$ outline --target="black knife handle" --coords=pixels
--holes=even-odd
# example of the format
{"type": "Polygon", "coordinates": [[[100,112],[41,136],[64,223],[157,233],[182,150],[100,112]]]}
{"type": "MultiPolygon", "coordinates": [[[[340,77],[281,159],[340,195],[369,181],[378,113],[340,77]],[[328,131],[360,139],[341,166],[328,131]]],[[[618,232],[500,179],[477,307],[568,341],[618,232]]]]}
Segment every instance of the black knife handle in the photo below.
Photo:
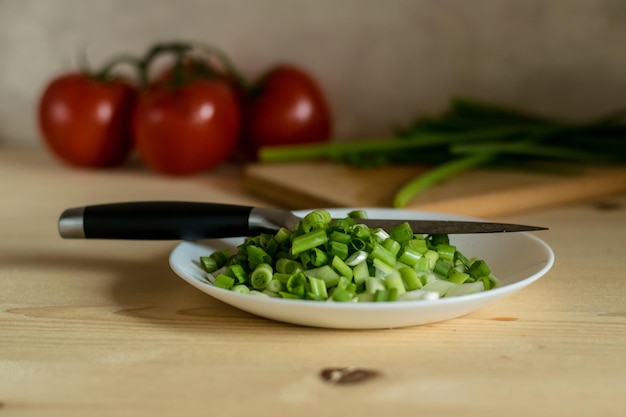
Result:
{"type": "Polygon", "coordinates": [[[165,240],[191,240],[249,235],[249,218],[252,207],[213,203],[189,202],[147,201],[145,202],[130,202],[95,205],[69,209],[62,214],[59,220],[59,232],[63,238],[110,239],[165,240]]]}

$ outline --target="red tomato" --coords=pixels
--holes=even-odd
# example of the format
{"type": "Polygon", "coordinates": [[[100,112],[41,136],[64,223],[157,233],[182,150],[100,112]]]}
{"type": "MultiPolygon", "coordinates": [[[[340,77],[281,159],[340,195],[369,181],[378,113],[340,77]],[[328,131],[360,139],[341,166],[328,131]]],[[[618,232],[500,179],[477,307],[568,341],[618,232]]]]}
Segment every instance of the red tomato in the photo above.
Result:
{"type": "Polygon", "coordinates": [[[246,141],[257,149],[263,146],[270,146],[328,141],[331,136],[332,125],[331,114],[323,94],[320,88],[311,76],[304,71],[293,66],[282,65],[273,69],[261,79],[257,86],[258,90],[252,96],[248,105],[246,141]]]}
{"type": "Polygon", "coordinates": [[[135,111],[133,124],[135,143],[138,153],[146,163],[156,171],[171,175],[191,175],[210,169],[225,161],[233,153],[239,137],[241,124],[241,112],[234,92],[226,83],[218,81],[202,80],[189,83],[179,88],[169,88],[156,86],[147,90],[140,98],[135,111]]]}
{"type": "Polygon", "coordinates": [[[137,94],[134,88],[122,80],[102,81],[82,73],[71,73],[56,78],[47,86],[39,102],[39,125],[44,140],[52,152],[63,161],[73,165],[89,167],[105,167],[118,165],[125,161],[132,148],[130,121],[137,94]]]}

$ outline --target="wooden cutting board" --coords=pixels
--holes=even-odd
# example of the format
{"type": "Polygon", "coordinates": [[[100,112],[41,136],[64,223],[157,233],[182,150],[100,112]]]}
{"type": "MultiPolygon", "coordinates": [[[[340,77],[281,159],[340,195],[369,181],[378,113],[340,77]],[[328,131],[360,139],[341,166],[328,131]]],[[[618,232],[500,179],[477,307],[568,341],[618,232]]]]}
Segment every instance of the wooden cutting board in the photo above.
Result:
{"type": "MultiPolygon", "coordinates": [[[[466,172],[430,188],[412,200],[406,208],[480,217],[491,217],[540,208],[594,199],[626,190],[626,167],[587,167],[582,173],[569,175],[525,172],[507,170],[485,169],[466,172]]],[[[304,209],[322,207],[392,207],[394,193],[410,179],[424,172],[426,168],[411,166],[393,166],[371,169],[365,169],[329,162],[299,162],[278,164],[252,164],[246,167],[244,174],[244,185],[250,191],[288,209],[304,209]]]]}

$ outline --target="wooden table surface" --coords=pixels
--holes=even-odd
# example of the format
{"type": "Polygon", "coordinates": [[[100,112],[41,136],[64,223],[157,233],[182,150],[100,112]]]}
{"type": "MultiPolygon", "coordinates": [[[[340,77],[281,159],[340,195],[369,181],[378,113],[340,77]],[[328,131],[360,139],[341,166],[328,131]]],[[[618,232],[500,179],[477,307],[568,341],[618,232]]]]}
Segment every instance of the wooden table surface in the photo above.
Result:
{"type": "Polygon", "coordinates": [[[626,283],[624,247],[626,236],[626,195],[496,219],[551,227],[541,236],[556,252],[556,264],[546,276],[515,295],[464,317],[431,325],[390,330],[352,331],[306,328],[274,322],[247,314],[210,298],[175,276],[168,266],[168,256],[176,242],[69,241],[58,237],[57,218],[65,208],[103,202],[157,199],[215,201],[243,204],[265,204],[243,193],[239,170],[229,167],[208,175],[187,179],[161,177],[135,165],[110,171],[86,171],[65,167],[40,151],[1,149],[0,160],[0,416],[234,416],[238,415],[341,416],[420,415],[431,416],[626,416],[626,283]],[[319,376],[324,368],[345,367],[377,371],[378,376],[349,386],[329,383],[319,376]]]}

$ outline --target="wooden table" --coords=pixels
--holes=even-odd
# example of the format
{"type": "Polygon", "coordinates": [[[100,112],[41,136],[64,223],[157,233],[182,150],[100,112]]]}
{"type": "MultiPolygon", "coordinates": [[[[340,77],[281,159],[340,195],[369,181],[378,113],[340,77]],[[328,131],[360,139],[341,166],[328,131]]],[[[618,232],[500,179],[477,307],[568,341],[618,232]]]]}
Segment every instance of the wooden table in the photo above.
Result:
{"type": "Polygon", "coordinates": [[[174,242],[68,241],[58,237],[56,221],[64,208],[103,202],[156,199],[215,201],[245,204],[263,204],[242,191],[238,170],[229,166],[209,175],[193,178],[164,178],[133,165],[110,171],[85,171],[62,166],[44,152],[2,149],[0,155],[0,416],[232,416],[236,415],[343,416],[416,415],[433,416],[626,416],[626,308],[624,240],[626,236],[626,196],[497,219],[551,227],[540,236],[556,251],[556,264],[548,275],[510,298],[462,318],[427,326],[377,331],[345,331],[298,327],[258,318],[217,302],[176,277],[167,264],[174,242]],[[341,385],[324,382],[319,373],[328,367],[350,367],[378,371],[378,376],[355,385],[341,385]]]}

